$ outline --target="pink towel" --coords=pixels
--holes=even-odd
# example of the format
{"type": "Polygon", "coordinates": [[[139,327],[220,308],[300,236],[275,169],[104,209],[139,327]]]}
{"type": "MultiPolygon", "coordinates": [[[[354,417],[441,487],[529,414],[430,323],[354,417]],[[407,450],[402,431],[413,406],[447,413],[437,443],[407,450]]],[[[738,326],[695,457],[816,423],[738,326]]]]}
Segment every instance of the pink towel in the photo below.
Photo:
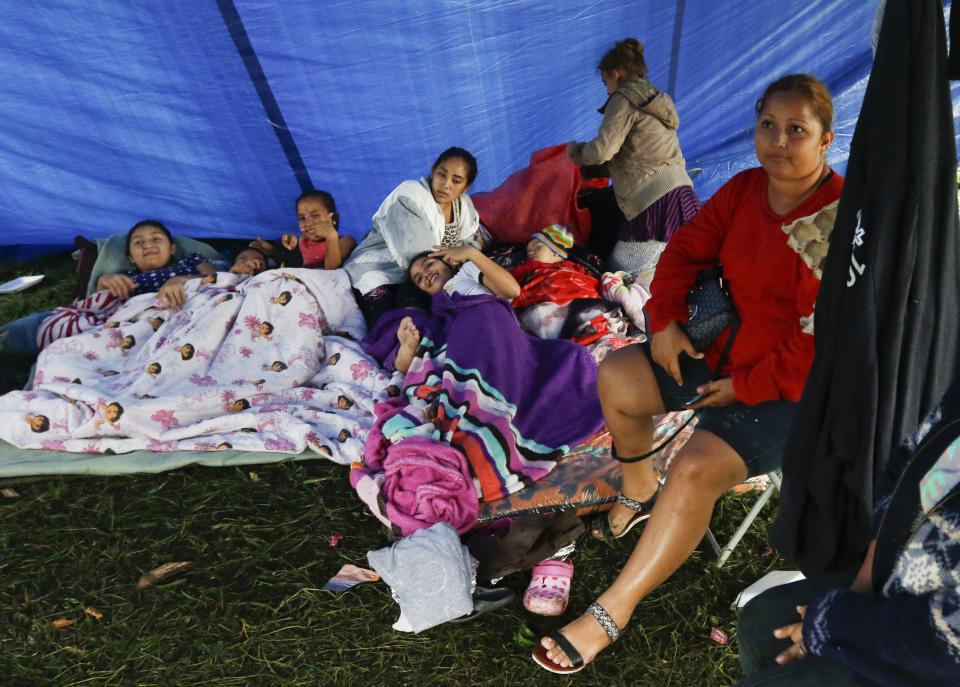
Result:
{"type": "Polygon", "coordinates": [[[375,404],[375,416],[377,420],[371,429],[364,447],[363,462],[372,471],[378,472],[383,470],[389,447],[392,445],[389,439],[382,434],[382,427],[384,423],[405,408],[407,401],[402,398],[391,398],[384,402],[375,404]]]}
{"type": "Polygon", "coordinates": [[[479,500],[464,454],[449,445],[436,440],[416,436],[404,439],[388,448],[384,468],[386,476],[381,490],[386,500],[386,513],[391,522],[399,526],[404,536],[439,522],[447,522],[460,534],[469,530],[476,522],[479,511],[479,500]]]}

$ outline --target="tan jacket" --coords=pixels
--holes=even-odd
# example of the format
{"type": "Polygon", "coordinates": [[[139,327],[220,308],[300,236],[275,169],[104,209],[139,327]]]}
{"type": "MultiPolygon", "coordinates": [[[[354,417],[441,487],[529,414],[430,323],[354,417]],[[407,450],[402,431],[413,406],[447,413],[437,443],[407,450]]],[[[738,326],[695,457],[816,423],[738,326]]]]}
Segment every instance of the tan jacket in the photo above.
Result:
{"type": "Polygon", "coordinates": [[[692,184],[686,170],[676,131],[679,121],[673,101],[668,94],[659,91],[646,79],[636,78],[621,85],[609,98],[600,111],[604,116],[597,136],[589,142],[577,144],[570,157],[577,164],[586,166],[605,165],[613,185],[618,204],[628,220],[632,220],[658,199],[675,188],[692,184]]]}

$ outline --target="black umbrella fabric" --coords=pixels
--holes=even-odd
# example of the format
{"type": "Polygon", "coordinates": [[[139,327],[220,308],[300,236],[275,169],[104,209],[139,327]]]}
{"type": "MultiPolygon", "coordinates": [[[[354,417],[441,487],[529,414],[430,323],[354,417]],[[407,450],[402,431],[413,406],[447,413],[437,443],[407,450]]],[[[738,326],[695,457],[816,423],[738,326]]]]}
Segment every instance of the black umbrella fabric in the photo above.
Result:
{"type": "Polygon", "coordinates": [[[960,225],[957,214],[957,167],[943,10],[938,0],[890,0],[886,6],[877,52],[852,143],[846,179],[815,310],[815,357],[784,457],[780,512],[770,531],[778,548],[807,575],[859,565],[871,535],[874,479],[883,468],[893,447],[918,426],[958,372],[960,281],[960,225]]]}

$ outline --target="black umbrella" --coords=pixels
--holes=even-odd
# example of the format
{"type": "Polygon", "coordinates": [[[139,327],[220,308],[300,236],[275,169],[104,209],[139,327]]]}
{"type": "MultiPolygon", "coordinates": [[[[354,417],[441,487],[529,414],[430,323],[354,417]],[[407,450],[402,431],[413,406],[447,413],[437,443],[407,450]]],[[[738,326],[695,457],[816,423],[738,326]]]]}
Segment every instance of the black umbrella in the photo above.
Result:
{"type": "Polygon", "coordinates": [[[874,482],[894,446],[915,429],[958,372],[960,345],[960,222],[957,215],[957,163],[942,5],[936,0],[890,0],[886,5],[878,48],[852,143],[847,175],[815,310],[815,357],[783,460],[783,490],[778,518],[770,530],[778,548],[808,574],[858,565],[871,536],[874,482]]]}

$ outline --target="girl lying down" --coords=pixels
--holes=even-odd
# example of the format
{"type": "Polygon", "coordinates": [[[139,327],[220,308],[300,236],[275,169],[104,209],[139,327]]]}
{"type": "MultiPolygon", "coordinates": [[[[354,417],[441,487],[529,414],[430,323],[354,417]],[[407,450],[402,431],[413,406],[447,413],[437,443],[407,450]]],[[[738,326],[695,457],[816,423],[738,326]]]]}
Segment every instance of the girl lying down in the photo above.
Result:
{"type": "MultiPolygon", "coordinates": [[[[406,310],[387,312],[363,341],[364,350],[398,370],[399,396],[376,406],[377,422],[364,451],[366,466],[375,472],[383,466],[392,449],[403,454],[418,442],[406,443],[407,438],[420,437],[455,447],[464,456],[467,467],[463,478],[476,483],[482,500],[501,498],[548,474],[568,449],[593,435],[603,426],[595,390],[596,364],[585,349],[569,341],[539,339],[523,332],[507,299],[519,293],[519,286],[511,275],[473,247],[440,248],[413,258],[410,270],[412,282],[432,294],[430,313],[406,310]]],[[[431,450],[416,460],[429,461],[431,450]]]]}
{"type": "MultiPolygon", "coordinates": [[[[183,304],[184,297],[183,284],[190,278],[215,274],[215,268],[196,252],[181,258],[176,255],[177,247],[169,230],[160,221],[144,220],[135,224],[128,232],[126,242],[127,255],[135,269],[103,275],[98,281],[96,293],[64,307],[56,308],[41,323],[37,332],[37,344],[41,350],[54,341],[103,324],[131,297],[146,293],[157,293],[157,299],[178,307],[183,304]]],[[[231,272],[253,274],[265,269],[265,259],[259,251],[248,250],[240,254],[231,272]]]]}
{"type": "MultiPolygon", "coordinates": [[[[462,295],[491,294],[510,299],[524,330],[535,337],[547,339],[564,338],[586,346],[597,361],[601,360],[609,351],[636,341],[625,336],[630,324],[616,303],[604,299],[600,291],[600,282],[582,266],[568,259],[567,251],[573,246],[573,236],[564,225],[550,225],[533,235],[527,245],[527,260],[509,273],[478,250],[467,246],[450,249],[438,247],[433,251],[421,253],[412,260],[409,270],[410,280],[421,290],[431,295],[441,290],[462,295]]],[[[410,320],[397,333],[409,342],[400,350],[401,364],[416,349],[417,336],[410,320]]]]}
{"type": "MultiPolygon", "coordinates": [[[[426,251],[414,257],[408,271],[411,281],[421,290],[431,295],[442,290],[463,295],[473,295],[486,294],[511,299],[520,294],[520,287],[510,274],[473,246],[444,247],[435,246],[433,251],[426,251]]],[[[420,342],[420,335],[411,317],[404,317],[396,334],[401,345],[394,362],[397,371],[406,372],[420,342]]]]}

